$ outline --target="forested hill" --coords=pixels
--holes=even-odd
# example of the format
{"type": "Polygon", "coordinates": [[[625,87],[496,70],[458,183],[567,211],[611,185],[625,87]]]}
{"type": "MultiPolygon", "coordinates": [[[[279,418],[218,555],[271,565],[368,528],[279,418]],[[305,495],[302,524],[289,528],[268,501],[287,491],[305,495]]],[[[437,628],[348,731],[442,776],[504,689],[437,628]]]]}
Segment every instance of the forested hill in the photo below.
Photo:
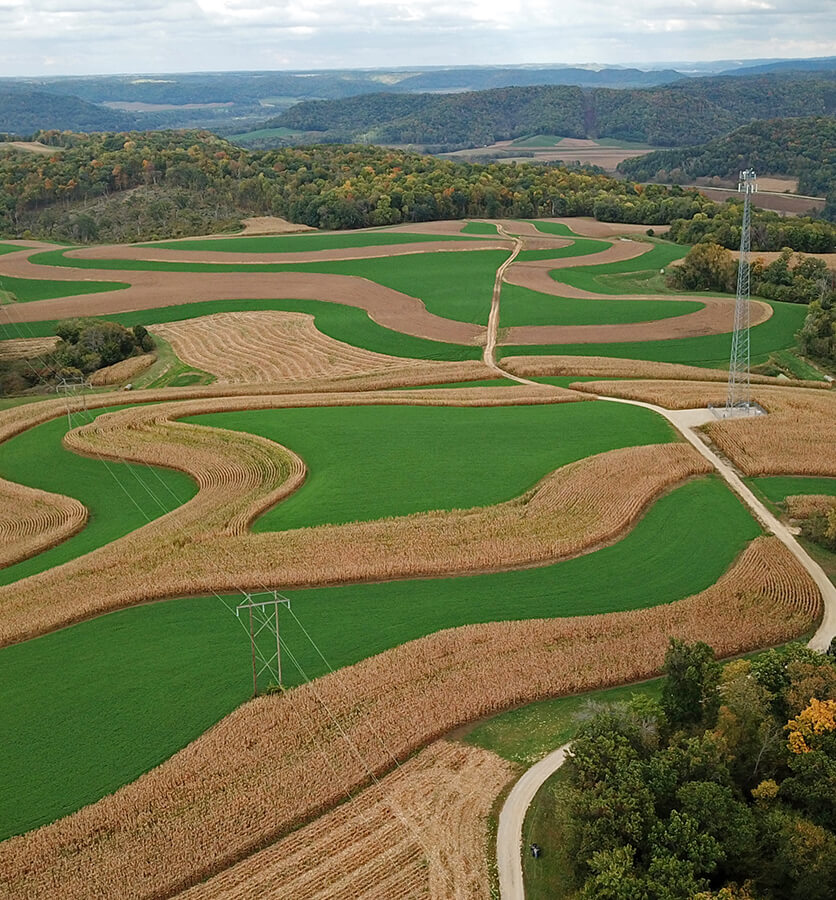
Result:
{"type": "Polygon", "coordinates": [[[377,93],[335,101],[302,102],[266,123],[266,127],[282,127],[317,134],[322,141],[368,140],[376,143],[415,144],[437,147],[472,147],[537,133],[579,138],[611,138],[644,142],[660,146],[686,146],[719,137],[752,120],[780,116],[836,114],[836,71],[807,73],[801,72],[683,80],[663,88],[633,90],[591,89],[569,86],[515,87],[455,94],[394,95],[377,93]]]}
{"type": "Polygon", "coordinates": [[[73,96],[55,94],[25,88],[0,89],[0,132],[27,136],[38,130],[46,127],[62,130],[87,131],[114,131],[134,127],[134,117],[93,104],[73,96]]]}
{"type": "MultiPolygon", "coordinates": [[[[165,131],[83,135],[48,132],[35,135],[43,145],[56,147],[56,153],[0,153],[0,237],[37,237],[66,242],[123,242],[234,230],[247,215],[275,215],[310,226],[335,229],[472,217],[532,219],[543,216],[593,216],[601,221],[671,225],[689,243],[704,237],[723,243],[739,239],[740,205],[718,206],[694,190],[656,185],[643,186],[581,169],[542,164],[476,165],[382,147],[319,145],[251,153],[204,131],[165,131]]],[[[836,225],[757,212],[754,230],[761,250],[789,246],[805,252],[828,252],[836,248],[836,225]]]]}
{"type": "Polygon", "coordinates": [[[659,151],[622,162],[618,169],[628,177],[642,181],[687,182],[705,176],[736,177],[741,168],[748,166],[763,174],[799,177],[799,193],[816,196],[828,195],[836,190],[836,115],[764,120],[745,126],[722,138],[691,148],[659,151]]]}

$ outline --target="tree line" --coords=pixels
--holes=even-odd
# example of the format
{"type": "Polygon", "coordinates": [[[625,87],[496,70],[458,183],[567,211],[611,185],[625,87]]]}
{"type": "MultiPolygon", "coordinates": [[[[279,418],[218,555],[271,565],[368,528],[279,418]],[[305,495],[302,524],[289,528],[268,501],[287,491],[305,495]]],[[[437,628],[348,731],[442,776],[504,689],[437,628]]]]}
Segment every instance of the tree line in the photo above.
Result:
{"type": "Polygon", "coordinates": [[[572,877],[581,900],[639,900],[650,897],[671,900],[758,898],[773,900],[830,900],[836,880],[836,659],[798,644],[720,666],[709,646],[672,640],[665,661],[666,680],[660,701],[636,695],[628,704],[601,709],[579,729],[566,764],[568,825],[560,839],[566,842],[572,877]]]}

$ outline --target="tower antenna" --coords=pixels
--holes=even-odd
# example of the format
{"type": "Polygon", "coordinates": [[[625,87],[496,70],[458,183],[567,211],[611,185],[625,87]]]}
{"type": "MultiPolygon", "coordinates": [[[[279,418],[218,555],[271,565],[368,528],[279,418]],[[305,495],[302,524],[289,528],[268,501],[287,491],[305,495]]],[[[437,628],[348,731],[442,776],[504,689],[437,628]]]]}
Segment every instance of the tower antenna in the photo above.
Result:
{"type": "Polygon", "coordinates": [[[755,171],[750,169],[740,172],[739,191],[744,194],[744,203],[738,271],[733,333],[728,382],[728,390],[725,413],[726,417],[757,414],[751,403],[750,372],[750,261],[751,239],[751,196],[757,189],[755,171]]]}

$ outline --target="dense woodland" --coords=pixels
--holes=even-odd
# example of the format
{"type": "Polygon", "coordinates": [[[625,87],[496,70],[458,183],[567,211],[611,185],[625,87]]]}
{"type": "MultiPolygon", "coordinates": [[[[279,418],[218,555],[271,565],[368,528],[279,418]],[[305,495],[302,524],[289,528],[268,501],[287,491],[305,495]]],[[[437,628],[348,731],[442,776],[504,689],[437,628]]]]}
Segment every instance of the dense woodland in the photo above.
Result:
{"type": "Polygon", "coordinates": [[[794,73],[681,80],[665,87],[634,90],[595,89],[587,90],[574,86],[515,87],[455,94],[424,94],[397,96],[387,93],[368,94],[339,101],[307,101],[294,106],[265,125],[318,133],[318,140],[338,143],[361,139],[381,143],[429,145],[436,149],[480,146],[532,134],[552,134],[578,138],[612,138],[668,146],[694,145],[724,135],[753,119],[780,116],[836,115],[836,71],[813,73],[794,73]]]}
{"type": "Polygon", "coordinates": [[[799,193],[815,196],[823,196],[836,191],[836,116],[817,116],[756,121],[743,127],[722,138],[694,147],[672,150],[657,151],[622,162],[618,169],[627,177],[641,181],[652,180],[663,182],[686,183],[702,177],[736,178],[742,168],[753,168],[759,173],[799,177],[799,193]]]}
{"type": "Polygon", "coordinates": [[[529,165],[474,165],[373,146],[320,146],[248,152],[205,132],[168,132],[77,135],[48,132],[37,135],[41,141],[57,148],[55,154],[0,153],[0,236],[29,235],[67,241],[137,240],[229,230],[244,216],[271,214],[316,227],[335,229],[468,217],[594,216],[603,220],[663,224],[701,212],[713,215],[715,204],[693,191],[655,186],[646,189],[599,174],[553,166],[529,165]]]}
{"type": "Polygon", "coordinates": [[[836,882],[836,660],[798,645],[769,651],[751,660],[741,659],[720,668],[708,646],[672,640],[665,666],[668,676],[660,702],[637,696],[630,704],[602,709],[583,725],[571,748],[566,795],[568,822],[564,840],[580,898],[603,900],[746,898],[765,900],[831,900],[836,882]]]}

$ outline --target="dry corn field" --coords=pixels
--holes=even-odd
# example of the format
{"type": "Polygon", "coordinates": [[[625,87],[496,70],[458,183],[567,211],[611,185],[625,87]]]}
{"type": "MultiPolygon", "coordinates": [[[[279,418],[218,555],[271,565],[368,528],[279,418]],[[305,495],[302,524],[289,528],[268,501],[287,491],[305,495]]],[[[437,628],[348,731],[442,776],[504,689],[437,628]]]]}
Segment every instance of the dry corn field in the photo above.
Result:
{"type": "MultiPolygon", "coordinates": [[[[771,385],[753,385],[752,399],[768,411],[768,415],[736,420],[714,421],[705,426],[705,431],[717,448],[747,476],[790,474],[836,476],[836,393],[823,385],[819,388],[780,387],[771,385]]],[[[578,390],[600,395],[620,397],[652,403],[671,409],[686,409],[705,406],[709,403],[725,406],[725,387],[717,383],[638,381],[625,382],[589,382],[572,386],[578,390]]]]}
{"type": "Polygon", "coordinates": [[[58,340],[56,337],[44,337],[42,338],[23,338],[4,340],[0,341],[0,360],[7,360],[31,358],[41,356],[53,350],[58,340]]]}
{"type": "Polygon", "coordinates": [[[253,900],[267,896],[276,900],[487,900],[490,896],[485,848],[488,842],[487,816],[497,795],[518,770],[516,766],[485,750],[440,740],[346,803],[280,841],[178,897],[182,900],[253,900]]]}
{"type": "MultiPolygon", "coordinates": [[[[191,365],[216,375],[220,383],[259,383],[379,372],[404,366],[406,360],[355,347],[322,334],[314,325],[314,317],[308,314],[274,311],[244,311],[217,314],[184,321],[152,326],[152,332],[170,343],[179,358],[191,365]]],[[[420,360],[411,364],[418,370],[422,367],[420,360]]]]}
{"type": "Polygon", "coordinates": [[[451,629],[411,642],[278,696],[262,698],[244,705],[168,761],[117,792],[53,824],[0,844],[0,897],[79,900],[168,897],[226,869],[328,809],[417,748],[474,719],[520,703],[646,678],[659,673],[669,636],[710,642],[720,657],[782,642],[807,631],[820,611],[820,597],[813,581],[777,538],[756,539],[718,583],[692,598],[651,609],[578,618],[496,623],[451,629]]]}
{"type": "MultiPolygon", "coordinates": [[[[720,382],[727,383],[729,373],[724,370],[703,368],[696,366],[610,357],[536,356],[503,357],[502,366],[508,371],[521,377],[552,376],[580,376],[637,378],[720,382]]],[[[778,381],[775,377],[752,375],[752,383],[787,385],[786,381],[778,381]]]]}
{"type": "MultiPolygon", "coordinates": [[[[676,443],[620,449],[590,457],[559,469],[522,497],[496,506],[461,511],[421,513],[375,521],[252,534],[246,530],[254,517],[303,484],[305,465],[298,456],[271,441],[246,434],[173,421],[168,418],[264,403],[266,407],[293,405],[293,398],[270,397],[190,401],[109,412],[66,436],[65,443],[77,452],[181,469],[196,480],[200,489],[195,499],[126,537],[61,566],[0,589],[0,643],[15,642],[109,610],[153,599],[282,584],[288,589],[354,581],[473,573],[565,559],[617,540],[662,493],[688,478],[709,472],[711,467],[689,445],[676,443]]],[[[462,391],[427,392],[426,401],[462,403],[462,391]]],[[[499,398],[528,389],[499,388],[482,392],[499,398]]],[[[363,400],[383,399],[380,394],[360,395],[363,400]]],[[[413,401],[422,402],[422,392],[412,392],[413,401]]]]}
{"type": "Polygon", "coordinates": [[[78,501],[69,497],[33,489],[0,479],[0,567],[8,566],[34,555],[55,545],[78,531],[85,525],[88,515],[86,508],[78,501]]]}
{"type": "Polygon", "coordinates": [[[110,366],[97,370],[90,378],[90,383],[95,386],[106,386],[118,384],[129,380],[149,368],[156,359],[156,355],[151,353],[127,358],[110,366]]]}
{"type": "Polygon", "coordinates": [[[825,515],[836,506],[836,497],[828,495],[794,495],[786,497],[786,505],[789,516],[796,519],[805,519],[817,515],[825,515]]]}

